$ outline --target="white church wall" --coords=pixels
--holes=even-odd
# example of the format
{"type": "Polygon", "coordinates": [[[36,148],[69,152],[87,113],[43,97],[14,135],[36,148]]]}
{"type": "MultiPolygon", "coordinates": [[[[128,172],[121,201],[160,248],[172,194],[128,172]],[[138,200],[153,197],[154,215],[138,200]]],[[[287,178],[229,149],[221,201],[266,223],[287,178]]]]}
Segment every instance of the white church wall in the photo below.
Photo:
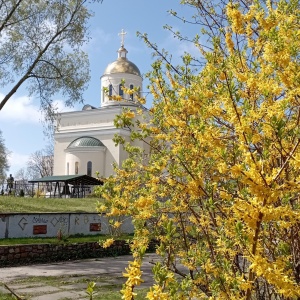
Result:
{"type": "Polygon", "coordinates": [[[65,170],[66,168],[66,167],[69,163],[69,173],[66,169],[64,176],[65,175],[70,175],[85,174],[85,171],[83,174],[82,169],[82,162],[80,158],[79,159],[78,154],[71,153],[67,153],[66,155],[65,164],[65,170]],[[78,168],[77,172],[76,173],[76,168],[78,168]],[[77,167],[74,165],[77,164],[77,167]]]}
{"type": "Polygon", "coordinates": [[[59,140],[57,140],[55,141],[54,152],[54,169],[53,171],[54,175],[66,175],[65,168],[66,170],[65,157],[65,152],[64,152],[67,143],[64,143],[59,140]]]}
{"type": "MultiPolygon", "coordinates": [[[[121,167],[122,166],[122,162],[129,157],[128,156],[128,155],[126,151],[124,150],[122,145],[120,145],[120,162],[119,166],[121,167]]],[[[125,137],[125,139],[126,143],[130,142],[130,137],[125,137]]]]}
{"type": "Polygon", "coordinates": [[[56,134],[64,134],[64,133],[80,131],[92,128],[107,127],[113,127],[114,112],[108,109],[104,111],[99,112],[99,109],[95,109],[91,110],[66,113],[60,115],[59,127],[56,134]]]}
{"type": "Polygon", "coordinates": [[[102,173],[100,170],[99,172],[101,176],[106,177],[110,176],[110,175],[114,174],[113,168],[113,164],[115,163],[119,164],[119,147],[114,145],[116,144],[112,140],[114,136],[115,135],[98,136],[100,135],[94,137],[98,138],[101,141],[106,148],[107,149],[106,154],[105,160],[103,166],[102,173]]]}
{"type": "Polygon", "coordinates": [[[82,175],[84,174],[88,175],[88,162],[91,162],[93,164],[91,165],[92,169],[91,176],[96,177],[96,171],[99,171],[100,174],[103,174],[105,169],[106,153],[106,147],[79,147],[81,148],[67,149],[66,152],[66,165],[68,166],[66,170],[65,175],[76,175],[78,174],[82,175]],[[68,173],[68,168],[69,170],[69,174],[68,173]]]}
{"type": "MultiPolygon", "coordinates": [[[[140,148],[146,154],[150,152],[150,146],[146,144],[146,143],[142,141],[136,140],[133,142],[131,142],[129,137],[125,138],[126,142],[130,142],[131,143],[132,146],[135,146],[140,148]]],[[[128,153],[122,148],[120,151],[120,167],[124,160],[128,158],[128,153]]],[[[147,161],[145,157],[145,159],[145,164],[147,161]]]]}
{"type": "Polygon", "coordinates": [[[91,175],[92,177],[96,177],[96,172],[99,172],[99,176],[103,176],[101,175],[105,173],[105,163],[107,159],[106,157],[107,151],[103,152],[103,151],[99,153],[91,153],[86,156],[85,165],[86,173],[84,174],[87,174],[87,167],[88,161],[91,161],[92,163],[92,171],[91,175]]]}

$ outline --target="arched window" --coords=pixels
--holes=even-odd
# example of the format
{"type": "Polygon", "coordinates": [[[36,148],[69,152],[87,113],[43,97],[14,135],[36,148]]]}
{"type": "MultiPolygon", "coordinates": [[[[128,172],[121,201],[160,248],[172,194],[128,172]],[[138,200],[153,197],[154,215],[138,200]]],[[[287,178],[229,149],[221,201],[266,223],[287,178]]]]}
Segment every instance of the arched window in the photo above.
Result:
{"type": "Polygon", "coordinates": [[[69,175],[69,163],[68,161],[67,166],[66,175],[69,175]]]}
{"type": "Polygon", "coordinates": [[[113,88],[111,83],[109,86],[109,94],[108,92],[109,96],[112,96],[112,92],[113,88]]]}
{"type": "Polygon", "coordinates": [[[75,162],[75,175],[78,175],[79,167],[79,163],[77,162],[75,162]]]}
{"type": "MultiPolygon", "coordinates": [[[[133,94],[130,94],[130,100],[133,100],[133,94]]],[[[131,91],[134,87],[133,84],[131,84],[130,87],[131,91]]]]}
{"type": "Polygon", "coordinates": [[[122,96],[123,96],[123,89],[122,91],[123,84],[119,84],[119,95],[122,96]]]}
{"type": "Polygon", "coordinates": [[[88,176],[92,176],[92,162],[90,161],[88,161],[87,166],[87,174],[88,176]]]}

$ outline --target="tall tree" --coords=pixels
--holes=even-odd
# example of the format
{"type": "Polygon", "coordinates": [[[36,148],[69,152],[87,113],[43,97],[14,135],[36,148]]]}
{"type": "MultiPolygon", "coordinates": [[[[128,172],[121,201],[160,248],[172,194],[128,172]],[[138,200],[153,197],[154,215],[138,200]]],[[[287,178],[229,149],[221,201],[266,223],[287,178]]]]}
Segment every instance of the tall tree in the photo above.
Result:
{"type": "Polygon", "coordinates": [[[88,39],[87,22],[92,13],[86,7],[88,0],[0,0],[0,64],[1,68],[0,75],[0,85],[8,90],[4,98],[0,100],[0,110],[20,87],[25,84],[30,95],[35,95],[40,98],[41,108],[50,116],[53,109],[51,105],[54,93],[61,93],[65,98],[65,104],[69,106],[78,101],[82,101],[82,93],[89,79],[89,65],[87,55],[80,50],[81,45],[88,39]]]}
{"type": "Polygon", "coordinates": [[[133,113],[126,110],[116,121],[116,125],[132,129],[131,139],[150,140],[151,152],[147,155],[137,148],[125,143],[120,137],[115,139],[129,151],[129,158],[98,191],[105,203],[98,206],[100,212],[107,211],[110,216],[130,215],[133,219],[135,234],[131,247],[134,259],[130,264],[125,275],[128,279],[122,291],[124,299],[134,299],[134,288],[142,282],[141,262],[150,240],[154,239],[158,242],[157,253],[162,259],[153,269],[155,283],[146,297],[151,299],[299,299],[300,293],[300,223],[299,186],[300,140],[299,130],[300,116],[300,54],[300,12],[298,0],[213,2],[205,1],[181,1],[197,8],[195,19],[204,34],[193,41],[199,49],[199,61],[203,67],[198,74],[193,68],[193,58],[187,54],[181,67],[172,66],[165,55],[154,64],[150,77],[154,103],[150,110],[151,122],[137,121],[133,113]]]}
{"type": "Polygon", "coordinates": [[[52,143],[51,145],[47,145],[44,149],[40,150],[37,151],[31,154],[29,160],[27,164],[27,176],[28,176],[33,179],[34,178],[40,177],[51,176],[53,175],[54,159],[54,151],[52,143]]]}
{"type": "Polygon", "coordinates": [[[0,182],[2,182],[6,177],[6,171],[7,171],[9,166],[8,161],[8,151],[6,147],[5,148],[4,138],[3,140],[1,129],[0,131],[0,182]]]}
{"type": "MultiPolygon", "coordinates": [[[[19,169],[15,174],[14,176],[15,182],[16,180],[19,184],[20,182],[23,183],[27,183],[28,181],[29,180],[34,178],[30,178],[29,179],[29,175],[26,169],[26,168],[22,167],[24,168],[19,169]]],[[[33,177],[35,178],[37,177],[33,177]]]]}

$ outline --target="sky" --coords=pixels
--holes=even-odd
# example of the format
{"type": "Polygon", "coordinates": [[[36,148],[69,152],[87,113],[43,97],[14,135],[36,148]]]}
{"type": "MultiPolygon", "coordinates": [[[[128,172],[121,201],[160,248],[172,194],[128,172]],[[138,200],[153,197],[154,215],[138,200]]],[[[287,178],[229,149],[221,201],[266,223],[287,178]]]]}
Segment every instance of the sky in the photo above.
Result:
{"type": "MultiPolygon", "coordinates": [[[[152,56],[152,50],[146,46],[142,40],[137,37],[136,32],[147,33],[150,40],[156,43],[160,49],[165,49],[171,53],[175,62],[179,62],[182,55],[186,51],[197,55],[195,47],[190,43],[175,39],[172,33],[162,27],[167,24],[192,38],[199,29],[194,25],[187,25],[167,12],[172,9],[187,19],[196,12],[189,7],[181,5],[179,0],[153,0],[149,1],[143,0],[105,0],[101,3],[90,4],[89,8],[95,13],[89,22],[89,27],[91,38],[82,48],[89,54],[91,79],[87,89],[84,94],[85,103],[96,107],[100,107],[100,79],[107,65],[117,59],[117,51],[120,46],[121,40],[119,34],[123,28],[126,33],[124,45],[128,51],[127,58],[137,65],[143,75],[149,71],[154,60],[152,56]]],[[[28,98],[26,90],[23,86],[7,103],[0,113],[0,128],[6,146],[10,152],[9,160],[10,168],[7,173],[16,174],[18,170],[25,167],[31,154],[44,148],[49,142],[43,132],[42,114],[39,110],[39,98],[28,98]]],[[[83,104],[76,105],[71,109],[66,110],[63,104],[63,98],[57,98],[56,104],[60,112],[72,110],[82,110],[83,104]]],[[[151,96],[147,96],[147,106],[151,107],[151,96]]],[[[142,91],[147,92],[145,80],[142,91]]],[[[0,91],[0,97],[3,98],[4,91],[0,91]]]]}

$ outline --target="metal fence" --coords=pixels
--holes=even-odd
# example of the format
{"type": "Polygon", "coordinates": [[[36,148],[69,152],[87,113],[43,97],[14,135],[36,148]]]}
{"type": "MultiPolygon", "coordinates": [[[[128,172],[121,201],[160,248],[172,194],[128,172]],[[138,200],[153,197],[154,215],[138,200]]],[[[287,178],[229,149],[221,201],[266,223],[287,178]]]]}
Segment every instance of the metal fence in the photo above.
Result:
{"type": "Polygon", "coordinates": [[[58,195],[53,192],[55,187],[55,183],[46,182],[44,183],[29,183],[26,181],[14,181],[13,184],[8,183],[4,183],[0,184],[0,195],[9,195],[25,197],[38,197],[51,198],[55,197],[68,198],[84,198],[92,192],[93,188],[92,186],[74,186],[60,187],[61,189],[59,195],[58,195]]]}
{"type": "Polygon", "coordinates": [[[0,192],[1,195],[6,195],[25,196],[29,197],[28,196],[32,197],[35,195],[36,191],[34,184],[29,183],[26,181],[15,181],[11,184],[12,183],[2,183],[2,186],[0,192]]]}

